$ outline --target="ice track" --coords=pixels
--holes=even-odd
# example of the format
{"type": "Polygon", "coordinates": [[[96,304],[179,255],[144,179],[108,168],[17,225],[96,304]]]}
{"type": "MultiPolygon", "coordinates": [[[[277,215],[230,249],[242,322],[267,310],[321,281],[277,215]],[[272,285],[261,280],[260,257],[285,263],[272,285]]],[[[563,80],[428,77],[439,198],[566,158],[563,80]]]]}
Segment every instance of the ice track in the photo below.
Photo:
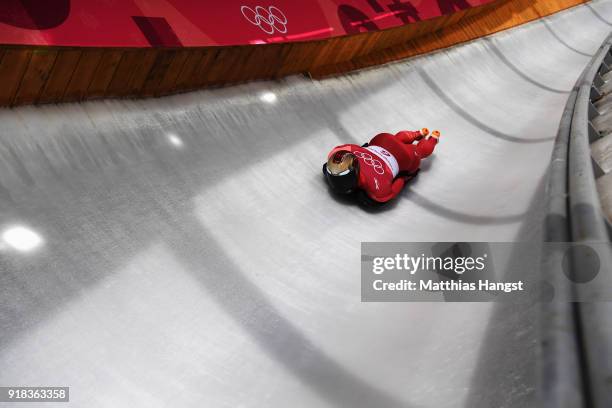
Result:
{"type": "Polygon", "coordinates": [[[539,241],[546,171],[559,120],[569,91],[583,68],[612,27],[612,1],[598,1],[494,36],[420,58],[320,82],[294,77],[278,82],[264,82],[143,101],[112,101],[0,110],[0,229],[22,227],[22,240],[40,238],[39,247],[27,253],[0,246],[0,385],[50,385],[71,386],[71,407],[246,407],[481,408],[494,406],[529,407],[535,406],[536,352],[535,310],[526,306],[446,303],[360,303],[360,241],[539,241]],[[442,130],[442,142],[419,176],[388,210],[371,213],[329,195],[321,175],[321,165],[330,147],[347,142],[363,143],[379,132],[423,127],[442,130]],[[275,102],[262,101],[262,94],[275,93],[275,102]]]}

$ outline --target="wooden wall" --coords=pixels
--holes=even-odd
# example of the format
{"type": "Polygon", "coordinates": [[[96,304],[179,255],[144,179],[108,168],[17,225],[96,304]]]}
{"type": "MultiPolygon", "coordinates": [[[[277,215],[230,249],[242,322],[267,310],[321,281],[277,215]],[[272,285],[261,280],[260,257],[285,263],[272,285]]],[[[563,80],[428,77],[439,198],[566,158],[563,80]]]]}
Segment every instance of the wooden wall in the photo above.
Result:
{"type": "Polygon", "coordinates": [[[514,27],[555,13],[583,3],[587,3],[591,0],[510,0],[492,4],[484,7],[482,12],[476,15],[467,15],[452,24],[444,25],[439,29],[407,40],[383,49],[374,51],[366,55],[353,58],[342,62],[323,65],[315,67],[310,71],[311,77],[318,78],[382,64],[445,48],[514,27]]]}
{"type": "Polygon", "coordinates": [[[380,64],[451,46],[518,25],[584,2],[589,0],[499,0],[485,6],[464,10],[442,17],[387,30],[308,42],[271,44],[225,47],[167,48],[88,48],[52,47],[0,46],[0,106],[76,101],[99,98],[158,96],[206,87],[242,82],[258,79],[271,79],[299,73],[305,73],[317,78],[380,64]]]}

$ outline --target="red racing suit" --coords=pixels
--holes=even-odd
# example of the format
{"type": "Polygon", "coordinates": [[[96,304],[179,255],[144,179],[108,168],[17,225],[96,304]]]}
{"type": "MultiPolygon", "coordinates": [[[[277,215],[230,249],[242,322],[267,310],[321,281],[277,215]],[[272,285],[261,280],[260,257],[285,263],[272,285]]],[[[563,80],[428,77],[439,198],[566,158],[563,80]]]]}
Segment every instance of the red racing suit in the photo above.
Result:
{"type": "Polygon", "coordinates": [[[421,159],[431,155],[438,141],[435,137],[424,138],[419,131],[402,131],[394,135],[387,133],[382,133],[375,136],[366,147],[351,144],[347,144],[335,147],[329,154],[328,158],[339,151],[349,151],[355,155],[359,163],[359,169],[358,188],[362,190],[372,199],[377,202],[386,202],[397,196],[403,188],[408,178],[419,169],[421,159]]]}

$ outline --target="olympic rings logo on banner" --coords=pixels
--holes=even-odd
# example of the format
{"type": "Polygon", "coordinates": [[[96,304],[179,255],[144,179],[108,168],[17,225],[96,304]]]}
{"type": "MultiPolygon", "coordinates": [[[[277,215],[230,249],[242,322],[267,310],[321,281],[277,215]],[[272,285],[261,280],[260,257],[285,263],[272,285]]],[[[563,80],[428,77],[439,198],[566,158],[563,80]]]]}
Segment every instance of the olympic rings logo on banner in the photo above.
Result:
{"type": "Polygon", "coordinates": [[[241,6],[241,11],[243,15],[249,22],[258,27],[266,33],[272,35],[275,31],[284,34],[287,32],[287,18],[280,9],[274,6],[270,6],[267,8],[260,6],[256,6],[255,9],[248,6],[241,6]]]}
{"type": "Polygon", "coordinates": [[[384,167],[379,160],[373,158],[369,153],[365,153],[357,151],[352,153],[356,156],[362,159],[363,159],[364,163],[372,167],[377,174],[381,175],[385,173],[384,167]]]}

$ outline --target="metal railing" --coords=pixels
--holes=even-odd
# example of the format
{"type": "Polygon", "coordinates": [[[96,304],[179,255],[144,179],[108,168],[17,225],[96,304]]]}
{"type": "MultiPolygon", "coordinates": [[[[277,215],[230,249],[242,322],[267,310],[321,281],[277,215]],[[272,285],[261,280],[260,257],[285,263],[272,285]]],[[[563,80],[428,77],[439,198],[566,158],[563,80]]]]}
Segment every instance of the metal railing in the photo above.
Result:
{"type": "MultiPolygon", "coordinates": [[[[612,276],[599,277],[607,284],[599,286],[582,286],[566,279],[559,267],[563,253],[550,249],[543,254],[543,267],[544,279],[554,284],[556,299],[552,302],[543,304],[541,346],[541,400],[544,407],[612,407],[612,303],[605,302],[612,294],[606,293],[612,285],[612,276]]],[[[599,114],[592,102],[601,96],[600,89],[604,82],[601,76],[610,71],[612,33],[603,43],[583,72],[570,95],[562,117],[551,160],[547,190],[547,214],[545,224],[545,242],[569,242],[580,244],[610,242],[610,237],[598,195],[595,179],[601,170],[591,157],[590,143],[601,137],[590,121],[599,114]]],[[[598,253],[602,265],[612,265],[612,252],[608,246],[598,253]]],[[[584,259],[572,260],[573,273],[579,273],[584,259]]]]}

